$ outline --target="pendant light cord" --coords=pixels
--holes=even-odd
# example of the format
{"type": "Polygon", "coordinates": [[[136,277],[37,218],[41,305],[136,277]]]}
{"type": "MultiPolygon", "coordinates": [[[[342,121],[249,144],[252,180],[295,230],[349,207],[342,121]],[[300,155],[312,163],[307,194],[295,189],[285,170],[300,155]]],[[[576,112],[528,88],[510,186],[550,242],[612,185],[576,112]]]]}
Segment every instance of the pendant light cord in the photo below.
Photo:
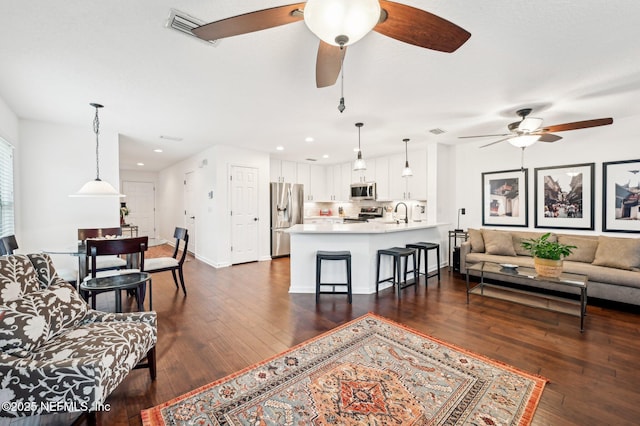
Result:
{"type": "Polygon", "coordinates": [[[100,108],[96,106],[96,110],[95,117],[93,122],[93,126],[94,132],[96,136],[96,180],[100,180],[99,173],[99,125],[98,108],[100,108]]]}
{"type": "Polygon", "coordinates": [[[340,71],[341,79],[341,97],[339,103],[338,109],[341,114],[345,109],[344,96],[344,52],[345,54],[343,46],[341,46],[341,51],[342,55],[341,60],[341,67],[340,71]]]}

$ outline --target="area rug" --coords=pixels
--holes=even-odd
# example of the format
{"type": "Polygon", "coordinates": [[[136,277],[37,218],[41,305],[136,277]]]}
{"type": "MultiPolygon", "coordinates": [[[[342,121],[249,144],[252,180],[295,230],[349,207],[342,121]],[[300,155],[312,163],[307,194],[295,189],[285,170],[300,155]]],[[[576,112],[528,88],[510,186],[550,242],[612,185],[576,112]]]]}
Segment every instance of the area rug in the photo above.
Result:
{"type": "Polygon", "coordinates": [[[290,349],[274,357],[141,413],[143,425],[526,425],[530,423],[546,382],[543,378],[469,352],[370,313],[290,349]]]}

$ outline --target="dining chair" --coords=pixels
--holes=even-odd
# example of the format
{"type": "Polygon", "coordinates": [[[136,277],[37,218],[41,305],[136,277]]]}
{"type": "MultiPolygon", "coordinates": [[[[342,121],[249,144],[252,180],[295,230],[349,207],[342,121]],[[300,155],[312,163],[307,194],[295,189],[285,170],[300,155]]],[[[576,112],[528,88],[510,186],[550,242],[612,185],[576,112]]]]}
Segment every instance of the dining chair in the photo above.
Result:
{"type": "MultiPolygon", "coordinates": [[[[148,247],[148,236],[143,237],[99,239],[86,239],[87,262],[91,264],[86,267],[91,272],[85,279],[130,273],[144,271],[145,261],[144,254],[148,247]],[[99,271],[97,269],[97,258],[104,255],[126,256],[125,264],[127,269],[99,271]]],[[[92,307],[95,307],[95,294],[90,294],[92,301],[92,307]]],[[[144,298],[145,290],[142,294],[143,300],[139,302],[144,303],[144,298]]],[[[150,284],[149,292],[151,293],[152,289],[150,284]]]]}
{"type": "Polygon", "coordinates": [[[14,251],[19,248],[15,235],[8,235],[0,239],[0,255],[10,255],[14,254],[14,251]]]}
{"type": "Polygon", "coordinates": [[[174,232],[175,244],[175,248],[172,257],[168,257],[150,258],[146,259],[144,266],[144,272],[156,273],[159,272],[171,271],[173,276],[174,282],[177,288],[179,288],[176,273],[177,272],[179,276],[184,295],[187,296],[183,273],[183,266],[187,253],[187,249],[189,238],[188,231],[184,228],[176,227],[174,232]],[[178,257],[179,250],[182,250],[181,255],[178,257]]]}
{"type": "MultiPolygon", "coordinates": [[[[84,244],[87,239],[97,239],[122,236],[122,228],[118,227],[112,228],[77,228],[78,237],[78,241],[80,241],[84,244]]],[[[126,265],[126,261],[118,256],[104,256],[97,259],[96,263],[97,267],[97,271],[106,271],[124,268],[126,265]]],[[[91,272],[90,268],[85,270],[87,274],[91,272]]],[[[87,262],[88,267],[91,267],[91,263],[87,262]]],[[[87,251],[87,260],[89,256],[87,251]]]]}

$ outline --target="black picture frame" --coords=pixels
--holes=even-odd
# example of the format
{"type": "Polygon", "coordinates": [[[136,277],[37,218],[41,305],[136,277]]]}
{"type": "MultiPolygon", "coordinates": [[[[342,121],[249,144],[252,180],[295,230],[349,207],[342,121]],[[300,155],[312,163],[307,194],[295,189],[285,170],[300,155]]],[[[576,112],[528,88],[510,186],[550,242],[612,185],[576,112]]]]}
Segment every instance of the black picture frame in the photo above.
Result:
{"type": "Polygon", "coordinates": [[[602,207],[603,213],[602,228],[604,232],[615,232],[640,233],[640,159],[628,160],[603,162],[603,191],[602,207]]]}
{"type": "Polygon", "coordinates": [[[578,164],[536,168],[535,173],[534,203],[535,219],[535,228],[573,229],[580,230],[593,230],[595,223],[594,213],[595,177],[595,162],[578,164]]]}
{"type": "Polygon", "coordinates": [[[483,226],[499,226],[528,227],[528,169],[515,169],[510,170],[482,173],[482,222],[483,226]]]}

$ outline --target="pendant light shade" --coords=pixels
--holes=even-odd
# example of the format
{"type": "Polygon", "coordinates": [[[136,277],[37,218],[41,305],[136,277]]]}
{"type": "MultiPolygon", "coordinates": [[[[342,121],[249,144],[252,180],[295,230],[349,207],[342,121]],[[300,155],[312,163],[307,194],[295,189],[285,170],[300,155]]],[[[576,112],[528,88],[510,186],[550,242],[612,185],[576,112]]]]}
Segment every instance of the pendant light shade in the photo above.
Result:
{"type": "Polygon", "coordinates": [[[95,115],[93,125],[96,138],[96,179],[88,182],[83,185],[77,193],[69,195],[72,197],[124,197],[125,195],[121,194],[109,183],[100,179],[99,168],[99,118],[98,114],[99,108],[103,108],[103,105],[92,103],[90,105],[95,108],[95,115]]]}
{"type": "Polygon", "coordinates": [[[345,46],[355,43],[369,33],[379,21],[381,10],[379,0],[307,0],[304,9],[304,20],[309,29],[324,42],[336,46],[345,46]]]}
{"type": "Polygon", "coordinates": [[[353,170],[356,171],[366,170],[366,164],[364,160],[362,159],[362,155],[360,141],[360,130],[363,125],[363,123],[356,123],[355,125],[358,129],[358,151],[357,158],[354,163],[353,170]]]}
{"type": "Polygon", "coordinates": [[[409,141],[409,139],[402,139],[405,144],[405,167],[403,168],[401,176],[404,177],[408,177],[413,176],[413,174],[412,170],[409,166],[408,157],[408,150],[407,146],[409,141]]]}

